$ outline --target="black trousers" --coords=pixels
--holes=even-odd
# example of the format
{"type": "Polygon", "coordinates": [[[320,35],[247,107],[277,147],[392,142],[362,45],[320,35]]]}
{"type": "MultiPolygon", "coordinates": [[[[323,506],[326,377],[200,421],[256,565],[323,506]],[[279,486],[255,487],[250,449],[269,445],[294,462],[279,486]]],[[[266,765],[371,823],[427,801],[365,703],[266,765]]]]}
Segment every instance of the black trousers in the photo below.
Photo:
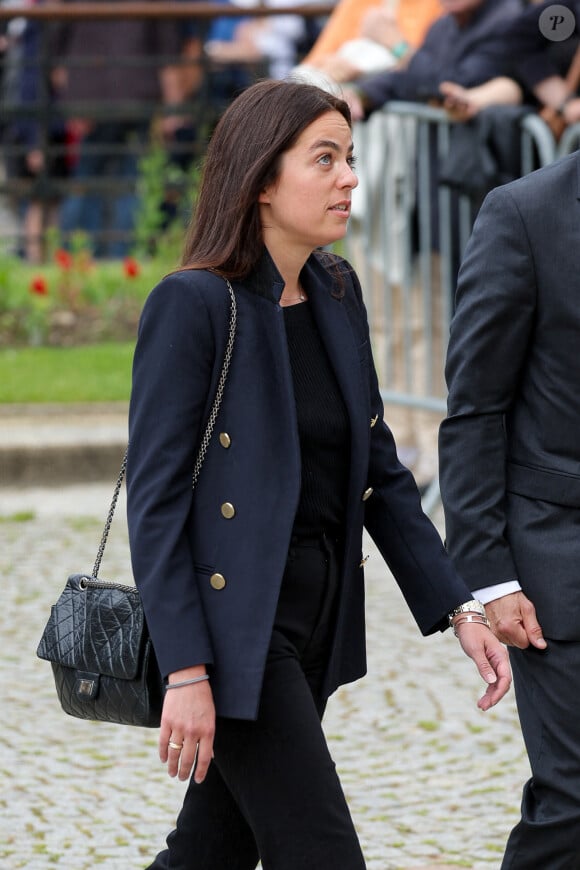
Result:
{"type": "Polygon", "coordinates": [[[580,870],[580,643],[548,640],[548,649],[542,652],[531,647],[525,650],[509,648],[519,716],[533,777],[524,785],[520,821],[510,834],[501,870],[580,870]]]}
{"type": "Polygon", "coordinates": [[[326,664],[338,582],[338,570],[334,544],[324,536],[310,539],[292,539],[267,661],[258,718],[254,721],[221,718],[217,719],[213,761],[203,785],[196,785],[192,778],[175,829],[167,838],[167,848],[160,853],[147,870],[253,870],[260,859],[265,870],[364,870],[366,866],[346,802],[321,726],[326,700],[319,691],[326,664]]]}

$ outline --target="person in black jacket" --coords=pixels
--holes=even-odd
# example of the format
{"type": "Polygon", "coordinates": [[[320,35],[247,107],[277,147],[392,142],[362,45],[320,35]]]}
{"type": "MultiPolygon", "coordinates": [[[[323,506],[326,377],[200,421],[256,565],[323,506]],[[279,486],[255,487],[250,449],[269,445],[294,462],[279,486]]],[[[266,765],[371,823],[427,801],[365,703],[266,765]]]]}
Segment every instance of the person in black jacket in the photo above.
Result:
{"type": "Polygon", "coordinates": [[[480,211],[460,272],[447,359],[448,415],[440,429],[440,481],[445,512],[447,546],[457,568],[477,597],[484,601],[494,632],[510,648],[519,717],[533,775],[524,788],[520,819],[509,839],[501,870],[576,870],[580,865],[580,605],[578,570],[580,555],[580,369],[577,363],[580,323],[577,287],[580,266],[577,240],[580,229],[580,157],[576,153],[489,193],[480,211]]]}
{"type": "Polygon", "coordinates": [[[451,566],[435,528],[421,510],[420,497],[410,472],[398,462],[393,437],[384,421],[361,290],[356,275],[342,258],[317,250],[345,236],[355,184],[350,117],[347,103],[311,85],[264,81],[249,88],[233,102],[219,122],[209,147],[195,217],[185,245],[182,269],[162,280],[145,303],[135,352],[128,461],[128,516],[133,567],[159,664],[167,683],[159,741],[160,756],[170,775],[192,780],[176,826],[150,869],[252,870],[260,859],[265,870],[363,870],[366,864],[320,724],[327,699],[338,686],[365,673],[363,524],[370,532],[392,571],[423,633],[430,634],[453,622],[463,648],[473,658],[488,686],[478,706],[488,710],[508,689],[510,677],[505,650],[489,630],[480,606],[451,566]],[[229,331],[229,280],[237,304],[237,331],[221,407],[193,495],[191,480],[197,449],[216,390],[229,331]]]}

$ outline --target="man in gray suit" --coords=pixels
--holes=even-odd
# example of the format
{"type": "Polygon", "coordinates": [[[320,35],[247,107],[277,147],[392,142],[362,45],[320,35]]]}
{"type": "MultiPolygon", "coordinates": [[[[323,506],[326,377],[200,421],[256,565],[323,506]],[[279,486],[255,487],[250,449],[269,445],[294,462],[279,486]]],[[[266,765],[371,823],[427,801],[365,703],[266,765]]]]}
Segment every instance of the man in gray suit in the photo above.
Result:
{"type": "Polygon", "coordinates": [[[501,870],[578,870],[580,866],[580,157],[578,152],[510,184],[490,192],[477,218],[459,275],[456,312],[452,321],[446,371],[449,390],[448,415],[440,430],[440,470],[448,548],[460,573],[484,604],[497,637],[509,645],[520,721],[533,775],[524,788],[520,821],[510,835],[501,870]]]}

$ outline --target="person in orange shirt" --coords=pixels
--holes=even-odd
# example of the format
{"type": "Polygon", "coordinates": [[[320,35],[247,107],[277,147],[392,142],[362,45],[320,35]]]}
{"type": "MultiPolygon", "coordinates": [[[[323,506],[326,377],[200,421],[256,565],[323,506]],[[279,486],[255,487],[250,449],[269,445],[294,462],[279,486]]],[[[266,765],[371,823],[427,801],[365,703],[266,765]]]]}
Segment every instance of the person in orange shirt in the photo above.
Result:
{"type": "Polygon", "coordinates": [[[422,42],[429,25],[443,13],[439,0],[340,0],[311,50],[301,64],[299,70],[315,70],[337,83],[355,80],[361,75],[389,68],[397,64],[404,64],[412,52],[422,42]]]}

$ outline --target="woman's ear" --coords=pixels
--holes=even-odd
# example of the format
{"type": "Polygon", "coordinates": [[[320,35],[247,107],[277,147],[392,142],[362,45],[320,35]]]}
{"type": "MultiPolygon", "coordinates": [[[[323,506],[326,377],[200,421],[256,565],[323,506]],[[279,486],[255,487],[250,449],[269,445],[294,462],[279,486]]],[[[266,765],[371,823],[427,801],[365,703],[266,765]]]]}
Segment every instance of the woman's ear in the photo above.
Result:
{"type": "Polygon", "coordinates": [[[270,204],[270,195],[269,188],[265,188],[264,190],[260,192],[258,199],[259,204],[270,204]]]}

